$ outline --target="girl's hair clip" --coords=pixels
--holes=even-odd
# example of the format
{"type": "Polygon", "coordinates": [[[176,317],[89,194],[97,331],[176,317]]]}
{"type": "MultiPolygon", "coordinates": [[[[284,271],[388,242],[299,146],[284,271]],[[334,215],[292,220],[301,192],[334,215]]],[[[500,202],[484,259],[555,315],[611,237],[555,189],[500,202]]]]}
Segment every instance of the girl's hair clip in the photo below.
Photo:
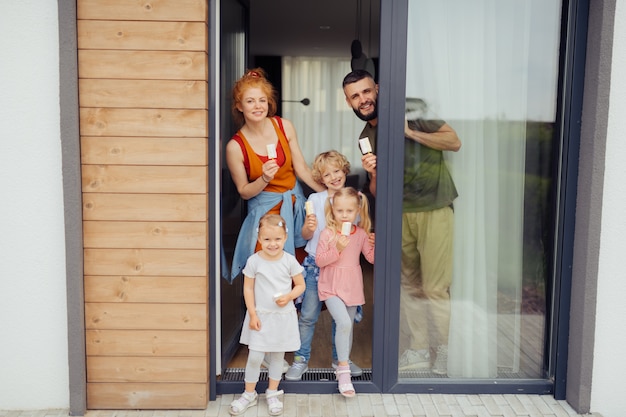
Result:
{"type": "Polygon", "coordinates": [[[284,225],[282,221],[279,221],[278,224],[278,226],[283,227],[284,225]]]}
{"type": "Polygon", "coordinates": [[[260,74],[256,71],[248,71],[248,73],[246,73],[246,76],[257,78],[260,78],[260,74]]]}

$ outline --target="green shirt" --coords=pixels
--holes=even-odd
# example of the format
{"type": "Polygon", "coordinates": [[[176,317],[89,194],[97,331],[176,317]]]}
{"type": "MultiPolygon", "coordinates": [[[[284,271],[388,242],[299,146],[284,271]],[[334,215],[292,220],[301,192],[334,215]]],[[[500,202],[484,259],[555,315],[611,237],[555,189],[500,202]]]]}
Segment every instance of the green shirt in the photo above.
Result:
{"type": "MultiPolygon", "coordinates": [[[[403,196],[403,212],[418,212],[429,211],[449,206],[458,195],[452,178],[447,168],[442,151],[433,149],[405,137],[403,196]]],[[[442,120],[429,120],[420,119],[413,121],[409,121],[409,127],[414,130],[433,133],[446,123],[442,120]]],[[[377,128],[367,123],[359,138],[368,137],[375,154],[377,147],[377,128]]],[[[365,187],[369,187],[369,182],[365,187]]]]}

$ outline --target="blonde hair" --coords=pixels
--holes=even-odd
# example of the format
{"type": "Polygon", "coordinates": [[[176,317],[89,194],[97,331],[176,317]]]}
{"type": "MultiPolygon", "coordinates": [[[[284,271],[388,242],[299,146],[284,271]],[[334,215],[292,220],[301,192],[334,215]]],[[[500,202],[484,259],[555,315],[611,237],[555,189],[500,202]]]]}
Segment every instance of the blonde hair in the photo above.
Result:
{"type": "Polygon", "coordinates": [[[335,192],[335,194],[331,197],[327,198],[325,205],[325,210],[326,226],[334,230],[340,230],[340,225],[334,217],[332,210],[333,203],[339,198],[351,198],[355,199],[359,208],[359,213],[360,221],[357,225],[369,233],[372,224],[369,212],[369,205],[367,197],[352,187],[345,187],[335,192]]]}
{"type": "Polygon", "coordinates": [[[267,96],[268,102],[268,117],[275,116],[277,109],[277,94],[275,89],[272,84],[268,81],[266,73],[262,68],[257,67],[246,72],[235,84],[232,91],[232,97],[231,110],[235,124],[238,128],[244,125],[245,121],[243,114],[237,107],[243,99],[243,95],[249,88],[259,88],[267,96]]]}
{"type": "Polygon", "coordinates": [[[330,166],[338,166],[347,176],[350,172],[350,163],[344,155],[335,150],[329,150],[331,151],[323,152],[316,156],[312,166],[312,176],[315,181],[323,185],[322,177],[323,171],[330,166]]]}
{"type": "Polygon", "coordinates": [[[258,229],[259,231],[265,226],[275,226],[282,227],[286,234],[288,231],[285,221],[281,215],[268,213],[260,217],[258,229]]]}

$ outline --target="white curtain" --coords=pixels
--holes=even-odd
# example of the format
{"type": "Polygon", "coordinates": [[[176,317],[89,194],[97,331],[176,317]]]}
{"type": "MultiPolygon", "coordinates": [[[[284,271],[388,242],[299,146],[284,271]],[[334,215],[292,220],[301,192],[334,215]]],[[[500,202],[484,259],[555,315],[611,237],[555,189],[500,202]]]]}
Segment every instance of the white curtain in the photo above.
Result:
{"type": "Polygon", "coordinates": [[[358,137],[365,123],[357,118],[346,102],[342,87],[343,78],[351,71],[349,54],[344,58],[310,57],[283,57],[282,86],[282,99],[298,101],[307,98],[311,101],[307,107],[299,102],[282,102],[282,116],[292,121],[298,134],[299,143],[307,162],[311,164],[316,155],[324,151],[334,149],[345,155],[351,163],[353,172],[357,172],[361,166],[357,142],[358,137]]]}
{"type": "Polygon", "coordinates": [[[446,156],[459,193],[454,205],[455,215],[454,256],[448,371],[449,377],[496,378],[500,366],[517,373],[519,365],[520,310],[522,273],[523,209],[526,127],[528,116],[528,76],[531,64],[529,53],[531,2],[512,0],[486,0],[478,1],[456,0],[409,0],[407,96],[425,99],[431,111],[446,121],[457,131],[463,145],[459,153],[447,152],[446,156]],[[514,307],[506,314],[498,315],[498,291],[504,291],[512,298],[514,307]],[[505,321],[508,331],[499,331],[505,321]]]}

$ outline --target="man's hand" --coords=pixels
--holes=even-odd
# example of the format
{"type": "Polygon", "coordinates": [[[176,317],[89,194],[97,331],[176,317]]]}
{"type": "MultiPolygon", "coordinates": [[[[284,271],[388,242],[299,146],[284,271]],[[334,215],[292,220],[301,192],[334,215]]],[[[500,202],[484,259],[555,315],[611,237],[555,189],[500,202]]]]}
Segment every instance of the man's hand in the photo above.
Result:
{"type": "Polygon", "coordinates": [[[361,159],[362,165],[365,171],[369,173],[371,175],[375,175],[376,173],[376,155],[375,155],[371,153],[367,153],[369,154],[362,155],[361,159]]]}

